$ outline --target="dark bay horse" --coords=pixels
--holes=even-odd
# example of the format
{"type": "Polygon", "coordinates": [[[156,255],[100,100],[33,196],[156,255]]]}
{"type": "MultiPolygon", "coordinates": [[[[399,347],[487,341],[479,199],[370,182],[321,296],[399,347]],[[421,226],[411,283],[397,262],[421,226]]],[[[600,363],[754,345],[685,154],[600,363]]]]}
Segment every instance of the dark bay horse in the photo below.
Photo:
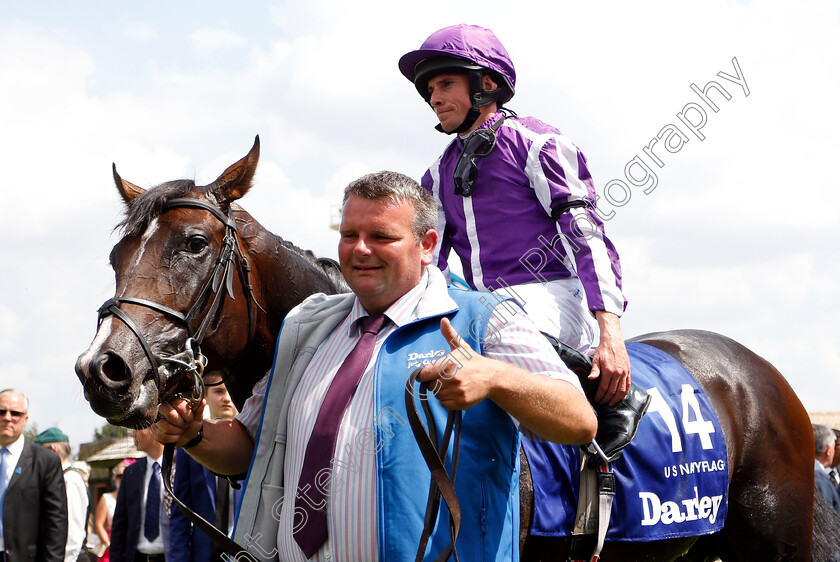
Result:
{"type": "Polygon", "coordinates": [[[150,425],[165,394],[174,392],[166,378],[165,359],[184,351],[187,338],[202,334],[201,350],[213,370],[222,371],[235,404],[241,408],[254,383],[270,369],[276,338],[287,312],[315,291],[331,294],[348,290],[336,262],[319,258],[270,233],[234,202],[248,192],[259,160],[259,137],[248,155],[231,166],[212,184],[197,187],[191,180],[176,180],[145,190],[121,178],[114,167],[114,181],[128,209],[121,225],[124,235],[112,251],[109,259],[116,274],[116,296],[101,307],[96,338],[77,361],[76,370],[93,410],[113,424],[136,428],[150,425]]]}
{"type": "MultiPolygon", "coordinates": [[[[167,366],[197,339],[211,369],[224,371],[235,403],[241,408],[252,387],[270,368],[277,335],[287,312],[311,293],[334,293],[347,290],[337,266],[272,235],[234,202],[249,191],[259,156],[259,138],[247,156],[226,170],[214,183],[201,187],[188,180],[169,182],[146,191],[122,179],[114,170],[115,183],[127,206],[122,238],[110,256],[116,276],[116,296],[101,307],[97,333],[91,345],[77,360],[76,371],[93,410],[115,424],[143,428],[155,420],[158,404],[179,390],[167,366]]],[[[811,560],[814,492],[811,426],[806,411],[781,374],[766,361],[731,339],[708,332],[685,330],[644,335],[633,340],[658,348],[678,360],[695,376],[717,411],[728,449],[729,509],[724,529],[713,535],[639,543],[607,542],[602,552],[603,561],[682,560],[811,560]]],[[[565,560],[568,550],[567,539],[527,536],[533,497],[530,474],[524,454],[521,482],[523,560],[565,560]]]]}

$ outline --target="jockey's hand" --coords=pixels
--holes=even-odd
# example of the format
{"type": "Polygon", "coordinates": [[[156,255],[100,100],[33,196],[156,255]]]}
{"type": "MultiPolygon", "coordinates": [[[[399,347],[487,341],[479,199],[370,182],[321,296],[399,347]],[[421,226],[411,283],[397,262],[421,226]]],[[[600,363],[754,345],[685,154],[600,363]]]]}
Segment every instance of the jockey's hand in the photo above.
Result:
{"type": "Polygon", "coordinates": [[[496,371],[494,361],[480,355],[458,335],[447,318],[443,318],[440,325],[442,334],[450,344],[451,352],[430,365],[426,365],[417,377],[418,381],[429,383],[429,392],[433,394],[445,409],[452,410],[462,410],[467,409],[478,403],[489,395],[493,387],[492,378],[496,371]]]}
{"type": "Polygon", "coordinates": [[[180,447],[189,442],[198,432],[202,424],[204,408],[207,402],[203,400],[195,409],[190,408],[190,403],[184,399],[178,398],[173,400],[171,404],[164,403],[159,406],[159,419],[152,425],[152,434],[161,444],[172,443],[180,447]]]}
{"type": "Polygon", "coordinates": [[[596,402],[604,404],[614,405],[626,396],[630,386],[630,362],[621,331],[619,317],[613,313],[602,311],[596,311],[600,332],[600,342],[593,359],[593,366],[588,379],[601,378],[595,398],[596,402]]]}

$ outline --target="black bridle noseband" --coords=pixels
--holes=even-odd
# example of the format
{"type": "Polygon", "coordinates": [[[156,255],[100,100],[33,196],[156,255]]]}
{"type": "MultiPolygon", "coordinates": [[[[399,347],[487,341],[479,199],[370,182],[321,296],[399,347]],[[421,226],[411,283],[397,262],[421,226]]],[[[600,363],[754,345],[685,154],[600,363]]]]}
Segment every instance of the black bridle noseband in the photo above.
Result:
{"type": "Polygon", "coordinates": [[[215,317],[220,313],[226,294],[233,301],[233,268],[238,272],[248,309],[249,332],[247,346],[253,340],[256,328],[255,305],[259,306],[254,297],[250,277],[251,268],[239,245],[236,223],[229,208],[227,215],[211,204],[197,199],[179,198],[164,203],[163,211],[178,208],[195,208],[207,210],[225,225],[225,233],[215,268],[207,280],[196,301],[186,314],[150,300],[133,297],[114,297],[105,302],[98,310],[98,327],[107,316],[116,316],[134,333],[142,347],[150,365],[156,386],[161,391],[160,369],[162,363],[172,363],[184,367],[184,356],[197,362],[206,362],[200,352],[200,346],[215,317]],[[132,304],[149,308],[177,321],[186,329],[188,336],[184,353],[173,356],[156,356],[142,331],[120,307],[123,304],[132,304]],[[194,318],[206,307],[212,296],[212,301],[197,330],[193,330],[194,318]],[[226,290],[220,290],[223,281],[226,290]]]}

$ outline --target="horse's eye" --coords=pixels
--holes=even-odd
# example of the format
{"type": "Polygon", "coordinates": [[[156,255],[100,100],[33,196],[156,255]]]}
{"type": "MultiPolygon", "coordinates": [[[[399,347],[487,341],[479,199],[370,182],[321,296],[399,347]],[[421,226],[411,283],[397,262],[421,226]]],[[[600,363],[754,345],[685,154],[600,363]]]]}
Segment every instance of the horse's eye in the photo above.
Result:
{"type": "Polygon", "coordinates": [[[208,243],[203,237],[199,236],[191,236],[187,241],[186,246],[186,250],[192,253],[198,253],[207,247],[208,243]]]}

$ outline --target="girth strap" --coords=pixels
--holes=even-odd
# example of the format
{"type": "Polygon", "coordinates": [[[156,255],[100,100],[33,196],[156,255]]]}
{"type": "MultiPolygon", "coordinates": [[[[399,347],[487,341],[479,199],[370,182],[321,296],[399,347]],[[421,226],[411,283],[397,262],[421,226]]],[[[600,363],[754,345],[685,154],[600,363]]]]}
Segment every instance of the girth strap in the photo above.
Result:
{"type": "Polygon", "coordinates": [[[581,447],[582,458],[577,513],[569,550],[568,560],[576,562],[598,562],[610,523],[612,506],[616,488],[615,475],[608,463],[602,463],[596,468],[590,467],[588,460],[590,455],[581,447]]]}

